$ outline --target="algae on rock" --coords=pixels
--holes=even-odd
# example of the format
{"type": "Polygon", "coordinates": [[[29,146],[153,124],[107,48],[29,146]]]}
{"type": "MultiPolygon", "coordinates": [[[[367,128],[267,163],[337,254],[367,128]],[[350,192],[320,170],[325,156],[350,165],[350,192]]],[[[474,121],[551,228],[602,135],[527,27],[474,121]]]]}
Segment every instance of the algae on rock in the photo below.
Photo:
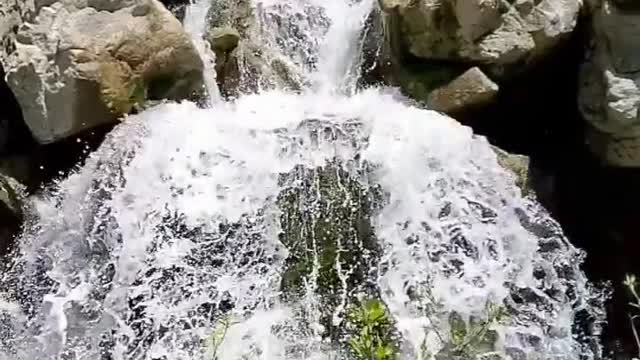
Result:
{"type": "Polygon", "coordinates": [[[526,156],[509,153],[495,146],[492,146],[492,150],[496,153],[498,162],[503,168],[511,172],[515,177],[516,184],[522,191],[523,195],[529,194],[531,191],[529,180],[529,158],[526,156]]]}
{"type": "Polygon", "coordinates": [[[380,255],[380,249],[372,228],[370,218],[381,203],[380,189],[361,183],[357,177],[345,170],[338,160],[311,170],[300,165],[281,177],[280,181],[284,188],[277,199],[281,210],[282,242],[289,250],[281,285],[286,301],[304,297],[306,291],[312,291],[320,300],[321,304],[317,304],[321,323],[324,327],[325,335],[336,341],[344,335],[343,323],[347,306],[355,303],[359,297],[376,297],[375,271],[380,255]]]}

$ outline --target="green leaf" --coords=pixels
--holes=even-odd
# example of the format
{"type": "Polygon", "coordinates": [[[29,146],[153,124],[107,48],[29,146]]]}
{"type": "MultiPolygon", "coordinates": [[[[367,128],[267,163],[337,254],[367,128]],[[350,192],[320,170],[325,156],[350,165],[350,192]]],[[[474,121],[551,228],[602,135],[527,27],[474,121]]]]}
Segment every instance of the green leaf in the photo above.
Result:
{"type": "Polygon", "coordinates": [[[466,322],[462,319],[461,315],[456,312],[452,312],[449,316],[450,334],[452,342],[455,346],[459,346],[463,344],[468,333],[466,322]]]}
{"type": "Polygon", "coordinates": [[[378,345],[375,352],[376,356],[376,360],[387,360],[394,359],[395,357],[395,352],[393,348],[388,345],[378,345]]]}

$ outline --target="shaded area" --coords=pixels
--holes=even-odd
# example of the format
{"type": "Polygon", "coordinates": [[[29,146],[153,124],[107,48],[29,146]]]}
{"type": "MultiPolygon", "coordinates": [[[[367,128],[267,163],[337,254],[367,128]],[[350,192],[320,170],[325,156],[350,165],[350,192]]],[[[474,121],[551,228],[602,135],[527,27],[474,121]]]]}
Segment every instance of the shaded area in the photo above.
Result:
{"type": "Polygon", "coordinates": [[[32,138],[28,128],[24,121],[20,107],[16,98],[4,79],[6,75],[2,65],[0,65],[0,155],[6,155],[10,153],[15,153],[27,150],[34,146],[35,143],[32,138]]]}

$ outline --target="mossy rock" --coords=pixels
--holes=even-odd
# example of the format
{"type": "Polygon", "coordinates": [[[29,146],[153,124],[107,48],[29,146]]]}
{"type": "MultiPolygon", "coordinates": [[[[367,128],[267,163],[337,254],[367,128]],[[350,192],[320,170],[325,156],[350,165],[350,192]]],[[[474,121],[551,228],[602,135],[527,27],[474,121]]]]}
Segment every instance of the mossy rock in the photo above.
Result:
{"type": "Polygon", "coordinates": [[[313,169],[298,166],[288,173],[282,175],[280,181],[284,188],[277,199],[281,212],[282,242],[289,250],[281,285],[285,300],[295,302],[305,295],[305,284],[315,283],[315,293],[320,299],[321,323],[324,327],[324,335],[334,340],[342,338],[345,330],[343,324],[335,324],[334,318],[345,318],[344,311],[360,297],[375,298],[377,292],[374,272],[380,256],[380,249],[370,219],[381,203],[380,189],[363,184],[352,174],[346,171],[339,162],[335,161],[324,166],[313,169]]]}
{"type": "Polygon", "coordinates": [[[531,191],[529,180],[529,159],[527,156],[514,154],[509,153],[495,146],[492,146],[492,150],[496,153],[499,165],[511,172],[512,172],[516,180],[516,184],[522,191],[523,195],[528,195],[531,191]]]}
{"type": "Polygon", "coordinates": [[[206,38],[209,43],[216,54],[216,56],[227,53],[233,50],[237,47],[240,40],[240,36],[239,32],[235,29],[231,27],[224,27],[218,28],[214,28],[206,34],[206,38]]]}

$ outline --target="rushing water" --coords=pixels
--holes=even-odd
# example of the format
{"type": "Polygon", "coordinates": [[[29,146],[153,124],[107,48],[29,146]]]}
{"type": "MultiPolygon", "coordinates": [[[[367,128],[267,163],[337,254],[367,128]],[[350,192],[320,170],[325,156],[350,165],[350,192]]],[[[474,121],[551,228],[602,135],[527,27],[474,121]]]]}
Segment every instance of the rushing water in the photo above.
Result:
{"type": "Polygon", "coordinates": [[[195,0],[192,4],[186,7],[185,16],[183,22],[184,29],[191,37],[195,46],[203,61],[204,67],[204,84],[206,88],[209,100],[209,105],[211,106],[220,100],[220,94],[216,83],[215,60],[215,55],[208,43],[204,38],[206,26],[206,18],[211,5],[211,0],[195,0]]]}
{"type": "Polygon", "coordinates": [[[160,105],[130,118],[113,131],[80,169],[31,202],[34,214],[1,281],[5,291],[0,300],[0,360],[81,359],[350,359],[342,341],[326,335],[332,326],[340,327],[352,298],[381,297],[392,316],[403,359],[415,359],[446,350],[453,314],[468,323],[484,316],[488,302],[504,308],[508,318],[490,325],[493,338],[484,359],[598,359],[597,341],[599,294],[591,289],[579,267],[583,255],[566,241],[559,227],[533,199],[523,198],[511,175],[501,168],[488,143],[451,119],[431,111],[414,107],[389,88],[355,91],[362,29],[374,1],[316,1],[258,0],[253,5],[265,42],[298,67],[308,86],[300,94],[275,90],[247,96],[203,110],[190,103],[160,105]],[[330,288],[326,288],[326,271],[337,274],[330,288]],[[327,266],[326,245],[337,249],[327,266]],[[292,296],[290,276],[301,281],[292,296]]]}

